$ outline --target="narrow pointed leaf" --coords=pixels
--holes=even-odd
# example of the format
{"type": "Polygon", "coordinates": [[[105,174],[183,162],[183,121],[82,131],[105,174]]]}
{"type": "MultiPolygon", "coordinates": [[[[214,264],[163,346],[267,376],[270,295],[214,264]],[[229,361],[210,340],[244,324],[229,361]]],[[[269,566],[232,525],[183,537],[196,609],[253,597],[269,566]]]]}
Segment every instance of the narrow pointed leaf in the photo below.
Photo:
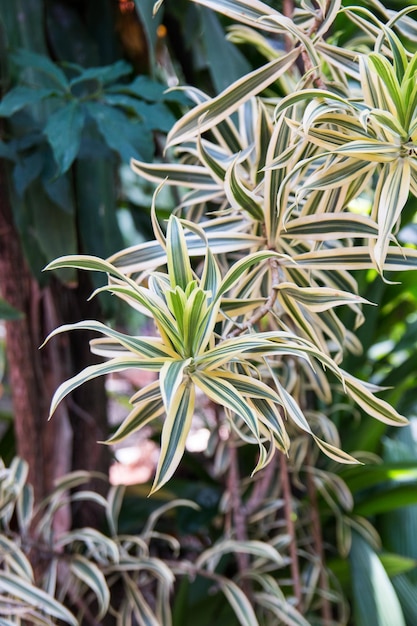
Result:
{"type": "Polygon", "coordinates": [[[81,555],[75,555],[70,564],[70,568],[74,575],[85,583],[94,594],[97,600],[98,610],[97,619],[102,619],[106,614],[108,610],[110,601],[110,593],[104,575],[95,563],[81,555]]]}
{"type": "Polygon", "coordinates": [[[171,146],[186,141],[204,132],[224,119],[231,114],[242,104],[254,95],[259,93],[275,81],[294,63],[300,52],[297,48],[289,52],[289,53],[248,74],[243,78],[237,81],[215,98],[194,108],[182,118],[173,128],[167,138],[167,145],[171,146]]]}
{"type": "Polygon", "coordinates": [[[195,395],[195,389],[189,380],[181,383],[177,388],[171,400],[165,422],[162,430],[160,455],[151,494],[161,488],[171,477],[175,471],[184,453],[186,440],[189,432],[194,411],[195,395]]]}
{"type": "Polygon", "coordinates": [[[28,605],[35,608],[41,608],[46,613],[51,616],[62,620],[67,624],[74,626],[78,626],[78,622],[71,612],[56,600],[44,591],[31,584],[26,580],[22,580],[19,576],[6,572],[0,572],[0,586],[4,594],[7,593],[28,605]]]}

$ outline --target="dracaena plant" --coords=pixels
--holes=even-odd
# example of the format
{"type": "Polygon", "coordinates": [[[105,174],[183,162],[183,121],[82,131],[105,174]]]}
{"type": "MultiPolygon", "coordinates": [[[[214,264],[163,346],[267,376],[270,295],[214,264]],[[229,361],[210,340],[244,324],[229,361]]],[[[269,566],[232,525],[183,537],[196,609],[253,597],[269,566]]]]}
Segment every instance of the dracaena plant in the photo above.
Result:
{"type": "MultiPolygon", "coordinates": [[[[94,377],[131,368],[155,371],[158,377],[131,397],[132,410],[107,443],[117,443],[145,425],[162,423],[160,453],[152,494],[170,479],[180,463],[195,410],[197,391],[216,406],[217,424],[211,428],[218,468],[229,472],[227,507],[235,524],[227,536],[233,543],[242,590],[233,583],[226,594],[240,624],[305,624],[300,612],[332,624],[331,602],[339,603],[339,597],[327,576],[320,528],[318,491],[328,505],[325,515],[335,515],[342,554],[348,553],[353,529],[369,542],[376,534],[367,520],[350,512],[353,500],[341,478],[319,466],[318,449],[332,462],[355,464],[355,457],[342,450],[339,433],[332,419],[333,407],[341,403],[351,415],[358,409],[389,426],[405,425],[408,420],[375,394],[381,389],[341,367],[346,352],[361,353],[355,330],[365,320],[370,303],[360,296],[355,272],[413,270],[417,265],[417,250],[399,245],[395,237],[409,194],[416,195],[417,57],[405,46],[403,34],[415,40],[417,30],[406,11],[390,13],[377,3],[378,18],[365,8],[343,8],[340,2],[301,3],[291,19],[261,2],[245,0],[193,0],[243,23],[231,29],[231,39],[255,46],[269,61],[212,98],[191,86],[187,92],[196,105],[176,123],[167,138],[168,162],[151,164],[132,160],[134,172],[153,182],[177,187],[181,198],[166,227],[157,220],[158,190],[151,210],[155,240],[123,250],[106,260],[84,256],[61,257],[48,266],[49,270],[70,267],[107,273],[109,283],[103,288],[154,320],[156,336],[126,335],[96,321],[82,321],[55,330],[92,329],[105,335],[91,342],[91,351],[108,360],[85,370],[59,387],[52,401],[52,409],[77,386],[94,377]],[[276,564],[252,562],[248,555],[254,554],[250,539],[261,537],[286,553],[291,591],[282,595],[276,564]],[[361,29],[361,38],[342,47],[329,33],[342,17],[361,29]],[[240,448],[255,444],[254,474],[245,485],[239,483],[238,460],[240,448]],[[302,491],[301,471],[306,473],[311,511],[292,498],[290,480],[302,491]],[[344,323],[338,307],[350,307],[355,323],[344,323]],[[274,532],[284,518],[286,539],[280,543],[274,532]],[[227,438],[218,434],[224,423],[228,428],[227,438]],[[273,476],[279,471],[281,484],[276,488],[273,476]],[[312,538],[307,538],[307,525],[313,525],[312,538]]],[[[218,548],[218,555],[227,552],[227,541],[218,548]]],[[[348,619],[342,610],[339,624],[348,619]]]]}

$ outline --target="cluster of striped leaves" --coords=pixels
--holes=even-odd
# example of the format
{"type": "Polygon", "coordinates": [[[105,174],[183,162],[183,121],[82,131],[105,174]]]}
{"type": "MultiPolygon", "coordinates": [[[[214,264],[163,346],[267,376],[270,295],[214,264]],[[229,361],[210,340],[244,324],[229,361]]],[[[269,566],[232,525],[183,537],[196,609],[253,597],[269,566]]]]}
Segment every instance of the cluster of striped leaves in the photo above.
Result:
{"type": "MultiPolygon", "coordinates": [[[[156,321],[157,338],[126,336],[92,320],[60,328],[54,333],[81,328],[97,330],[107,338],[91,342],[92,352],[109,359],[80,373],[57,389],[51,410],[73,389],[93,377],[129,368],[156,371],[158,379],[131,397],[133,409],[108,443],[115,443],[163,415],[160,457],[152,492],[160,487],[171,477],[182,457],[194,410],[196,389],[224,408],[231,426],[243,440],[257,444],[259,451],[258,470],[268,463],[276,448],[287,453],[290,444],[285,419],[312,435],[324,453],[344,463],[355,460],[315,434],[302,408],[306,390],[312,390],[324,405],[332,401],[333,381],[368,414],[387,423],[401,425],[407,421],[374,395],[376,388],[357,380],[339,367],[345,350],[361,351],[354,333],[342,324],[334,309],[343,304],[355,310],[357,325],[363,320],[362,303],[351,270],[376,268],[380,271],[413,269],[417,264],[417,251],[398,247],[392,234],[410,191],[416,192],[416,56],[411,56],[390,27],[382,25],[372,55],[345,52],[321,39],[341,8],[338,2],[330,3],[314,43],[306,36],[313,16],[306,14],[297,24],[260,2],[234,1],[198,1],[273,36],[285,36],[299,43],[288,53],[273,52],[267,36],[256,44],[273,59],[212,99],[194,89],[188,90],[197,105],[176,124],[168,138],[168,146],[180,145],[181,160],[172,164],[149,164],[133,161],[133,169],[146,179],[187,189],[178,208],[187,219],[171,216],[165,236],[152,210],[155,240],[118,253],[106,261],[91,257],[64,257],[49,264],[49,269],[73,267],[108,273],[106,289],[156,321]],[[321,88],[306,88],[279,99],[253,97],[280,78],[288,91],[300,76],[294,63],[301,50],[321,88]],[[371,188],[374,171],[380,174],[370,215],[350,211],[351,203],[371,188]],[[358,95],[348,92],[348,77],[356,78],[358,95]],[[339,81],[338,91],[323,87],[340,77],[342,67],[344,80],[339,81]]],[[[375,21],[365,10],[349,11],[369,36],[375,21]]]]}
{"type": "Polygon", "coordinates": [[[9,467],[0,464],[0,625],[8,626],[67,624],[74,626],[85,622],[97,624],[110,614],[118,626],[134,623],[156,626],[170,626],[173,622],[170,598],[176,578],[200,576],[209,580],[223,593],[240,623],[252,626],[258,623],[253,607],[237,583],[217,571],[222,557],[244,553],[250,557],[251,569],[246,574],[257,584],[256,601],[278,619],[285,618],[289,624],[304,626],[309,624],[296,609],[288,604],[277,583],[270,575],[260,576],[261,571],[284,570],[287,560],[280,554],[285,548],[285,541],[265,543],[255,540],[241,542],[227,538],[221,538],[200,554],[196,560],[191,561],[184,555],[178,558],[182,546],[176,537],[159,531],[156,526],[161,517],[180,507],[200,508],[194,503],[183,499],[170,499],[152,512],[138,535],[127,535],[119,531],[119,517],[124,494],[124,486],[111,487],[106,498],[81,486],[93,477],[91,473],[80,471],[65,475],[58,482],[53,492],[37,507],[33,507],[33,488],[27,481],[28,468],[24,460],[15,457],[9,467]],[[63,509],[75,501],[93,501],[104,510],[110,535],[89,527],[57,532],[55,521],[63,509]],[[44,568],[42,580],[36,580],[28,555],[36,551],[41,555],[44,568]],[[154,541],[165,546],[165,553],[172,553],[174,559],[169,563],[155,556],[154,541]]]}
{"type": "MultiPolygon", "coordinates": [[[[0,623],[5,626],[27,624],[42,626],[61,623],[77,626],[86,618],[89,623],[99,623],[111,611],[120,626],[136,621],[153,625],[170,623],[169,595],[174,581],[173,573],[164,562],[150,554],[150,543],[157,534],[154,528],[158,518],[172,506],[195,506],[191,501],[177,500],[161,507],[154,512],[141,534],[133,536],[118,533],[118,521],[124,490],[121,486],[111,487],[107,498],[89,490],[79,488],[93,477],[88,472],[78,471],[62,477],[51,494],[38,506],[34,507],[33,488],[27,481],[28,467],[22,459],[15,458],[7,469],[1,462],[0,471],[0,543],[1,547],[0,566],[0,623]],[[89,527],[63,532],[56,531],[56,516],[74,501],[92,501],[104,509],[111,536],[89,527]],[[36,580],[29,559],[37,550],[40,554],[44,569],[42,580],[36,580]],[[120,584],[124,590],[121,606],[112,607],[112,587],[120,584]],[[141,592],[150,586],[155,592],[158,599],[156,606],[151,607],[141,592]],[[76,487],[76,492],[69,494],[76,487]]],[[[176,540],[172,537],[164,536],[172,549],[177,549],[176,540]]]]}
{"type": "MultiPolygon", "coordinates": [[[[63,331],[78,329],[96,330],[105,335],[105,339],[92,339],[91,351],[109,360],[89,367],[59,387],[52,401],[51,413],[64,397],[78,386],[97,376],[132,368],[158,372],[158,379],[141,389],[131,398],[132,410],[108,443],[117,443],[164,413],[160,456],[152,491],[158,489],[171,477],[183,455],[194,411],[196,389],[200,390],[214,402],[225,408],[233,428],[243,440],[258,444],[259,460],[255,470],[261,469],[269,462],[276,448],[288,452],[289,439],[282,416],[289,418],[301,429],[311,434],[325,453],[343,462],[355,462],[353,458],[322,440],[314,434],[295,397],[288,392],[289,381],[280,377],[280,365],[287,358],[300,362],[325,395],[331,393],[325,375],[317,374],[318,364],[336,377],[345,390],[371,415],[394,425],[405,424],[405,419],[386,403],[374,396],[370,388],[341,369],[333,359],[310,340],[295,333],[290,328],[261,331],[249,328],[246,332],[233,336],[227,329],[238,328],[236,318],[257,310],[264,301],[260,292],[255,300],[246,294],[248,280],[257,282],[263,275],[262,266],[279,265],[282,254],[269,250],[254,252],[231,264],[223,276],[207,241],[200,276],[192,270],[186,236],[179,218],[170,216],[166,239],[159,233],[161,247],[165,250],[167,271],[163,273],[155,271],[147,274],[147,287],[141,285],[109,263],[93,257],[64,257],[53,262],[48,268],[55,269],[68,266],[108,272],[109,284],[101,289],[121,297],[133,307],[152,316],[158,331],[158,337],[132,336],[123,334],[96,321],[85,321],[60,327],[51,336],[63,331]]],[[[288,297],[309,307],[325,310],[342,303],[357,303],[361,298],[328,288],[287,286],[288,297]]],[[[203,230],[188,221],[183,225],[204,241],[206,237],[203,230]]]]}
{"type": "MultiPolygon", "coordinates": [[[[108,443],[117,443],[147,424],[162,423],[161,449],[152,493],[172,477],[183,455],[194,412],[197,393],[204,393],[218,408],[234,439],[257,447],[256,471],[268,465],[277,449],[284,454],[293,446],[299,463],[305,463],[305,433],[314,439],[319,449],[336,462],[352,463],[356,460],[340,449],[339,436],[327,409],[344,394],[368,415],[389,425],[404,425],[407,420],[374,394],[379,390],[340,368],[345,351],[360,353],[361,347],[352,328],[341,322],[338,306],[350,307],[358,327],[371,304],[359,296],[354,271],[376,269],[380,274],[417,268],[417,250],[397,244],[395,236],[407,198],[417,192],[417,58],[402,44],[401,33],[416,42],[417,28],[409,16],[413,6],[395,14],[378,5],[379,19],[365,8],[343,8],[339,0],[302,4],[291,19],[258,0],[191,0],[241,23],[230,30],[230,39],[254,46],[268,61],[213,98],[192,87],[186,91],[196,105],[171,129],[167,142],[171,162],[155,163],[131,162],[134,172],[153,183],[176,186],[181,200],[166,228],[157,221],[158,189],[151,209],[155,240],[123,250],[106,260],[84,256],[64,257],[49,264],[48,269],[70,267],[107,273],[109,283],[103,288],[155,322],[156,336],[129,336],[96,321],[84,321],[59,328],[52,335],[68,330],[91,329],[104,336],[91,342],[91,351],[107,360],[88,368],[60,386],[52,401],[51,414],[62,399],[78,386],[95,377],[132,368],[156,372],[156,380],[131,396],[131,411],[108,443]],[[357,25],[362,37],[342,48],[327,33],[340,15],[357,25]],[[360,212],[358,199],[368,207],[360,212]]],[[[291,624],[304,624],[303,618],[287,604],[275,580],[254,568],[257,590],[255,601],[272,620],[282,619],[291,624]]],[[[242,625],[258,625],[253,608],[234,582],[216,578],[242,625]]],[[[260,546],[246,541],[244,546],[228,541],[213,550],[216,558],[230,550],[259,556],[260,546]]],[[[345,540],[351,526],[365,536],[366,522],[350,519],[338,529],[345,540]]],[[[190,564],[177,563],[178,573],[194,573],[190,564]]],[[[317,472],[316,484],[325,478],[317,472]]],[[[202,555],[201,565],[211,560],[202,555]]]]}

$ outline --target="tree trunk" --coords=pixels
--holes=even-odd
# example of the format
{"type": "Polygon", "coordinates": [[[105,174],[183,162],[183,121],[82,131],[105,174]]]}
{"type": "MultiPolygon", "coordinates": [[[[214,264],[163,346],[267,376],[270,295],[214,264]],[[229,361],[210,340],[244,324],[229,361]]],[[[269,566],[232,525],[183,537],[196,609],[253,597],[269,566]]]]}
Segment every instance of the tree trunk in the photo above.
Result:
{"type": "MultiPolygon", "coordinates": [[[[0,162],[0,294],[7,302],[23,313],[23,319],[6,322],[6,350],[10,385],[13,403],[17,453],[29,463],[29,481],[33,484],[36,503],[41,501],[51,490],[55,479],[71,469],[83,469],[107,473],[109,456],[106,447],[96,442],[106,438],[106,400],[103,379],[98,379],[80,389],[66,402],[61,403],[51,421],[47,421],[52,394],[61,382],[92,363],[86,336],[76,333],[55,337],[39,351],[40,346],[49,332],[61,324],[82,319],[84,306],[90,291],[85,278],[81,277],[80,285],[72,290],[52,279],[51,286],[41,289],[27,267],[14,221],[8,195],[7,170],[4,162],[0,162]]],[[[75,525],[99,525],[100,512],[84,503],[81,508],[73,512],[75,525]]],[[[95,482],[93,487],[103,491],[105,482],[95,482]]],[[[69,527],[70,520],[61,520],[61,527],[69,527]]],[[[93,317],[93,307],[89,304],[87,317],[93,317]]]]}

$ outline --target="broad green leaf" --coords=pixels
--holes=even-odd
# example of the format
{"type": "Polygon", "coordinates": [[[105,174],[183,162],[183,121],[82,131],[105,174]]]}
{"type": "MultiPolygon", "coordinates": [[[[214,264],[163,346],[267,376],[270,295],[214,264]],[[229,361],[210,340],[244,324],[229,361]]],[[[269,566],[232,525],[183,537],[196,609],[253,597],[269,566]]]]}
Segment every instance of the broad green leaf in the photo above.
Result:
{"type": "Polygon", "coordinates": [[[230,115],[242,104],[254,95],[259,93],[275,81],[293,64],[300,53],[298,49],[294,49],[281,57],[250,73],[234,83],[215,98],[196,107],[182,117],[173,128],[167,138],[167,145],[172,146],[186,141],[204,132],[230,115]]]}
{"type": "Polygon", "coordinates": [[[43,88],[36,89],[22,85],[15,87],[5,94],[0,103],[0,117],[11,117],[13,114],[27,106],[37,103],[44,99],[52,96],[55,92],[51,89],[43,88]]]}
{"type": "Polygon", "coordinates": [[[49,117],[45,127],[44,132],[52,149],[53,154],[58,167],[57,175],[62,175],[68,170],[77,156],[80,148],[81,140],[85,117],[83,108],[77,101],[71,101],[65,106],[59,109],[49,117]]]}
{"type": "Polygon", "coordinates": [[[397,595],[377,555],[365,540],[356,533],[352,533],[352,546],[350,555],[351,577],[353,588],[355,623],[359,626],[369,626],[369,616],[372,615],[372,619],[375,626],[405,626],[405,621],[397,595]]]}
{"type": "Polygon", "coordinates": [[[184,453],[186,440],[189,432],[194,411],[195,395],[195,389],[189,380],[182,383],[177,387],[169,405],[169,409],[163,426],[161,438],[161,450],[155,477],[153,485],[150,494],[158,490],[170,479],[177,467],[184,453]]]}
{"type": "Polygon", "coordinates": [[[84,582],[87,586],[94,594],[97,600],[98,606],[98,610],[97,619],[102,619],[106,614],[108,610],[110,601],[110,592],[103,574],[96,564],[81,555],[75,555],[71,561],[70,565],[70,569],[75,576],[84,582]]]}
{"type": "Polygon", "coordinates": [[[388,486],[383,490],[369,495],[365,501],[359,502],[355,507],[355,513],[366,516],[375,515],[382,513],[388,513],[397,509],[417,504],[416,485],[415,483],[397,483],[392,486],[388,486]]]}
{"type": "Polygon", "coordinates": [[[106,516],[110,531],[114,535],[118,534],[117,533],[119,516],[125,492],[125,485],[112,485],[110,489],[107,497],[106,516]]]}
{"type": "Polygon", "coordinates": [[[152,135],[151,131],[142,123],[131,119],[120,110],[100,102],[89,101],[84,105],[97,126],[99,132],[108,147],[119,155],[122,161],[129,163],[132,158],[143,160],[152,157],[153,150],[152,135]]]}
{"type": "Polygon", "coordinates": [[[69,83],[62,69],[47,56],[45,55],[36,53],[31,50],[20,48],[18,51],[13,53],[12,58],[13,62],[23,69],[30,68],[38,71],[45,75],[58,87],[59,91],[66,92],[68,91],[69,83]]]}
{"type": "MultiPolygon", "coordinates": [[[[380,560],[384,567],[389,577],[391,578],[395,577],[396,578],[402,574],[412,571],[417,565],[416,559],[411,558],[403,556],[402,555],[388,552],[384,552],[379,555],[380,560]]],[[[396,588],[395,584],[396,580],[394,580],[394,588],[396,588]]]]}
{"type": "Polygon", "coordinates": [[[62,620],[67,624],[74,626],[78,626],[78,622],[71,612],[43,590],[36,587],[20,577],[10,573],[2,571],[0,574],[0,586],[3,592],[21,601],[30,607],[41,608],[48,615],[62,620]]]}
{"type": "Polygon", "coordinates": [[[124,60],[120,60],[112,64],[99,67],[80,68],[81,74],[76,78],[71,81],[71,85],[81,80],[87,80],[96,79],[103,83],[103,85],[109,85],[117,81],[122,78],[131,74],[133,69],[131,65],[124,60]]]}
{"type": "MultiPolygon", "coordinates": [[[[413,624],[417,617],[417,592],[416,585],[412,583],[406,575],[398,575],[393,578],[392,583],[399,599],[401,607],[408,624],[413,624]]],[[[381,556],[381,560],[383,563],[382,556],[381,556]]]]}

